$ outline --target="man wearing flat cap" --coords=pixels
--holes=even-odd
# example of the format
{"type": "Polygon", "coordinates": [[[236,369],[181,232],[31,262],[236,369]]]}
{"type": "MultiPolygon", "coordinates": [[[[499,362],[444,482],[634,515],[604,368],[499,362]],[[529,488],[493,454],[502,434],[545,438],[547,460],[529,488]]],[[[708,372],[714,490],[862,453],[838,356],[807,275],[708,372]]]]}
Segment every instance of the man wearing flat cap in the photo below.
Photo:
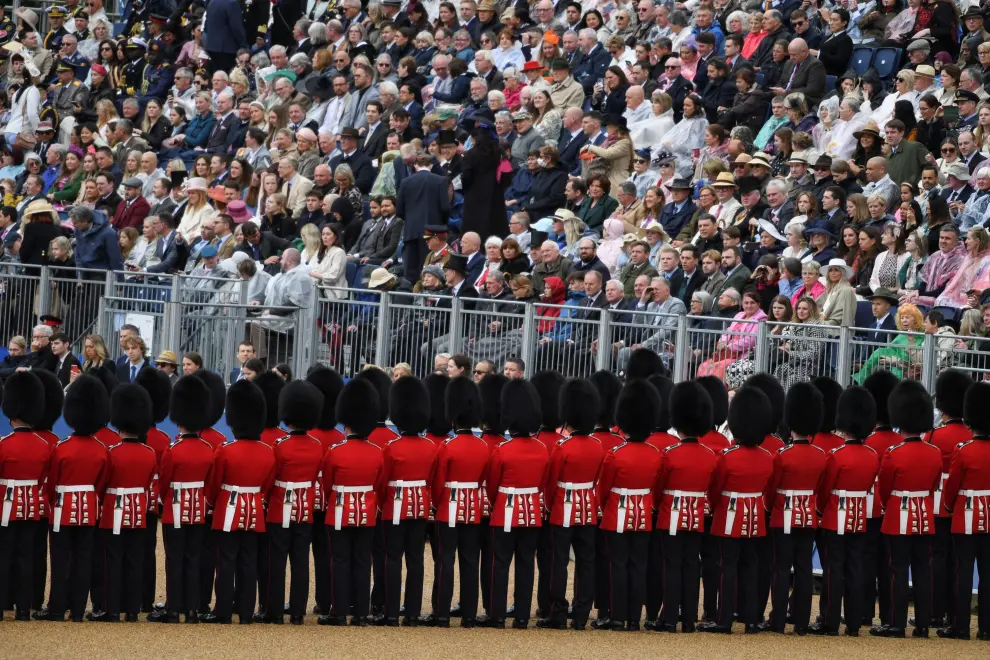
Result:
{"type": "Polygon", "coordinates": [[[144,184],[141,179],[134,177],[123,181],[125,199],[119,203],[111,223],[114,229],[118,231],[127,227],[138,229],[142,226],[144,220],[149,214],[151,205],[140,195],[144,184]]]}

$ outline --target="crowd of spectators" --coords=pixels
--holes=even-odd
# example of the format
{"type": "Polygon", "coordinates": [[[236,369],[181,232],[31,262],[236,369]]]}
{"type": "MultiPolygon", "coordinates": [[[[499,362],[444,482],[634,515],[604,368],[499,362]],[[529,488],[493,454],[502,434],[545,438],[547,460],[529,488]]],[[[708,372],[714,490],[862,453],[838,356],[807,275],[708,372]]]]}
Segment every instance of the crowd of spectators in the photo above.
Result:
{"type": "MultiPolygon", "coordinates": [[[[990,160],[990,49],[981,5],[964,0],[902,0],[814,5],[724,0],[596,2],[402,2],[398,0],[299,3],[272,13],[270,4],[220,0],[122,6],[121,22],[111,22],[101,2],[69,2],[46,11],[0,9],[1,238],[3,267],[52,266],[91,280],[110,269],[138,279],[173,273],[248,280],[250,302],[263,308],[256,327],[284,331],[284,308],[352,298],[362,288],[425,294],[425,309],[459,297],[466,309],[502,314],[537,305],[537,364],[588,373],[601,341],[610,343],[619,368],[638,346],[669,353],[676,315],[704,316],[691,325],[716,337],[692,347],[692,369],[728,379],[745,376],[757,349],[751,330],[762,320],[774,321],[774,366],[782,380],[804,380],[822,358],[810,346],[856,324],[859,302],[873,301],[872,332],[895,329],[972,335],[975,348],[988,333],[983,308],[990,300],[990,160]],[[599,336],[594,321],[606,307],[619,314],[611,337],[599,336]],[[876,316],[883,300],[898,308],[876,316]]],[[[521,354],[522,324],[492,318],[465,328],[439,327],[423,309],[399,322],[389,358],[422,374],[433,355],[446,352],[450,331],[463,333],[469,360],[500,364],[521,354]]],[[[912,374],[912,344],[895,355],[856,355],[862,378],[882,360],[912,374]]],[[[322,316],[325,328],[357,328],[349,311],[322,316]]],[[[173,354],[163,362],[173,375],[182,365],[173,354]]]]}

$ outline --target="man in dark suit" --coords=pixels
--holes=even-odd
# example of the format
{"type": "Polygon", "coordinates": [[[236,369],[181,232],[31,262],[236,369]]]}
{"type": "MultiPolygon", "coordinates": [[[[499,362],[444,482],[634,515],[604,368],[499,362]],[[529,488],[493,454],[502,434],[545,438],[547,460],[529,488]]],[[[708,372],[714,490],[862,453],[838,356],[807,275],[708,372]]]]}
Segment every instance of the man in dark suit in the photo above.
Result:
{"type": "Polygon", "coordinates": [[[938,193],[949,206],[954,218],[958,215],[958,211],[953,204],[968,204],[974,190],[970,184],[971,176],[967,167],[963,163],[955,162],[946,167],[947,185],[938,193]]]}
{"type": "Polygon", "coordinates": [[[116,375],[119,382],[124,383],[133,383],[139,372],[144,369],[155,368],[152,362],[146,355],[147,347],[141,336],[131,336],[121,340],[121,345],[125,352],[124,362],[117,365],[116,375]]]}
{"type": "Polygon", "coordinates": [[[960,159],[967,165],[970,175],[974,175],[978,167],[988,159],[981,154],[972,131],[968,130],[964,130],[959,133],[958,140],[958,144],[960,159]]]}
{"type": "Polygon", "coordinates": [[[209,154],[226,154],[234,139],[237,135],[235,128],[239,123],[239,118],[233,110],[234,99],[232,94],[225,91],[218,96],[216,101],[217,109],[215,113],[216,120],[207,141],[205,149],[209,154]]]}
{"type": "Polygon", "coordinates": [[[432,166],[432,158],[428,155],[424,154],[416,158],[416,172],[405,179],[399,187],[396,202],[396,211],[399,217],[404,218],[403,237],[404,246],[403,250],[404,276],[410,282],[417,282],[428,250],[424,236],[427,225],[436,225],[446,227],[449,215],[450,205],[449,180],[445,177],[437,175],[429,171],[432,166]]]}
{"type": "Polygon", "coordinates": [[[857,360],[861,362],[867,360],[872,352],[878,348],[890,342],[893,337],[888,331],[896,331],[896,307],[899,302],[898,296],[888,289],[881,287],[874,292],[870,298],[874,319],[868,331],[862,333],[862,337],[868,344],[857,351],[857,360]]]}
{"type": "Polygon", "coordinates": [[[743,264],[743,256],[741,250],[736,246],[727,246],[722,253],[722,269],[725,273],[725,279],[718,289],[713,293],[713,298],[717,301],[724,291],[730,288],[734,289],[741,295],[746,289],[750,282],[751,270],[743,264]]]}
{"type": "Polygon", "coordinates": [[[594,92],[595,84],[603,80],[605,71],[611,62],[612,56],[598,40],[593,30],[589,28],[578,34],[579,45],[586,57],[572,69],[572,76],[581,84],[584,89],[586,97],[591,97],[594,92]]]}
{"type": "Polygon", "coordinates": [[[58,332],[51,337],[50,343],[52,352],[57,360],[55,372],[63,388],[67,387],[70,381],[71,371],[73,367],[79,368],[80,364],[78,358],[71,353],[71,348],[70,341],[64,333],[58,332]]]}
{"type": "Polygon", "coordinates": [[[404,220],[396,215],[396,201],[394,196],[388,195],[382,197],[380,205],[381,211],[381,219],[380,224],[375,231],[374,251],[367,257],[364,263],[378,265],[393,258],[403,233],[404,220]]]}
{"type": "Polygon", "coordinates": [[[845,72],[853,52],[853,42],[847,31],[850,18],[849,13],[845,8],[838,6],[831,9],[830,17],[835,16],[838,20],[829,19],[829,23],[833,28],[830,34],[822,40],[817,52],[813,53],[823,65],[827,75],[840,76],[845,72]]]}
{"type": "Polygon", "coordinates": [[[763,219],[769,220],[782,234],[787,223],[795,215],[795,210],[794,203],[788,199],[786,184],[779,180],[769,182],[766,192],[766,196],[770,206],[763,213],[763,219]]]}
{"type": "Polygon", "coordinates": [[[582,148],[588,141],[588,136],[584,131],[582,125],[584,114],[580,108],[567,108],[564,112],[562,122],[563,124],[557,144],[560,165],[566,171],[570,172],[578,166],[578,157],[582,148]]]}
{"type": "Polygon", "coordinates": [[[97,188],[100,195],[99,199],[95,202],[95,208],[104,212],[110,217],[114,216],[118,207],[122,202],[122,198],[116,193],[114,179],[112,175],[104,172],[99,172],[96,177],[97,188]]]}
{"type": "Polygon", "coordinates": [[[185,266],[187,247],[185,241],[180,239],[176,231],[176,222],[172,214],[167,212],[161,212],[155,222],[155,227],[159,237],[155,245],[155,252],[158,262],[146,267],[144,272],[153,273],[177,273],[185,266]]]}
{"type": "Polygon", "coordinates": [[[669,280],[672,295],[679,298],[688,308],[694,292],[700,288],[707,278],[700,266],[701,252],[695,245],[689,244],[682,247],[680,253],[680,262],[681,266],[669,280]]]}
{"type": "Polygon", "coordinates": [[[275,236],[270,232],[263,232],[253,223],[248,222],[241,226],[244,240],[234,248],[234,252],[244,252],[257,262],[263,263],[265,271],[274,276],[280,272],[279,254],[283,250],[292,247],[292,242],[275,236]]]}
{"type": "Polygon", "coordinates": [[[340,139],[340,154],[332,158],[329,163],[331,171],[336,171],[337,166],[342,163],[348,164],[354,174],[355,184],[362,193],[368,195],[377,175],[377,170],[372,163],[372,159],[362,151],[358,150],[358,144],[362,137],[356,128],[346,127],[341,130],[340,139]]]}
{"type": "Polygon", "coordinates": [[[732,34],[727,34],[725,44],[725,60],[730,69],[730,74],[729,78],[734,81],[735,75],[740,68],[747,67],[752,68],[751,62],[746,58],[741,55],[744,39],[742,35],[732,34]]]}
{"type": "Polygon", "coordinates": [[[694,203],[689,199],[692,187],[689,181],[679,178],[674,180],[667,186],[671,192],[671,201],[663,207],[659,221],[668,235],[673,238],[677,236],[693,215],[696,210],[694,203]]]}
{"type": "MultiPolygon", "coordinates": [[[[239,50],[249,46],[241,4],[236,0],[211,0],[204,28],[203,46],[210,58],[211,65],[215,70],[230,71],[236,64],[236,55],[239,50]]],[[[291,35],[284,34],[287,29],[277,30],[279,20],[273,27],[272,43],[288,43],[292,40],[283,38],[291,35]]],[[[288,27],[293,24],[296,16],[301,15],[301,11],[297,15],[286,6],[282,6],[279,14],[282,21],[289,22],[288,27]]]]}
{"type": "Polygon", "coordinates": [[[381,119],[384,109],[380,101],[372,101],[366,104],[365,115],[369,125],[361,144],[361,151],[369,157],[375,166],[386,147],[386,138],[389,131],[389,124],[381,119]]]}
{"type": "Polygon", "coordinates": [[[486,260],[484,252],[481,249],[481,237],[475,232],[467,232],[460,238],[460,253],[464,255],[467,259],[466,272],[466,280],[473,286],[481,276],[486,260]]]}
{"type": "Polygon", "coordinates": [[[826,79],[826,71],[824,65],[816,58],[811,56],[806,42],[802,39],[795,39],[788,44],[788,51],[790,59],[784,66],[779,82],[784,86],[769,88],[774,95],[784,95],[797,92],[803,93],[809,108],[817,106],[825,95],[826,79]]]}

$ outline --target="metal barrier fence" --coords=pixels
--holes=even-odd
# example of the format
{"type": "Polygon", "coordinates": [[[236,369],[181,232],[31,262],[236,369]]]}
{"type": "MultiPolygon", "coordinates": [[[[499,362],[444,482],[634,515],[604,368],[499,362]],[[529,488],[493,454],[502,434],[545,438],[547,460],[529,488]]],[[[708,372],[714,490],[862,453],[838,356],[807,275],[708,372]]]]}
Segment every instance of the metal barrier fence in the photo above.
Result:
{"type": "Polygon", "coordinates": [[[200,353],[207,367],[225,375],[236,366],[237,344],[251,339],[259,356],[269,364],[288,363],[300,375],[316,363],[329,365],[350,377],[369,364],[388,366],[406,362],[415,375],[424,376],[432,370],[437,353],[464,353],[475,361],[490,360],[500,367],[508,357],[522,357],[529,373],[552,368],[568,376],[584,376],[600,368],[624,375],[632,351],[642,346],[658,352],[676,380],[714,374],[734,387],[754,372],[774,373],[785,386],[819,376],[830,376],[843,385],[861,382],[877,369],[889,369],[901,378],[918,380],[931,390],[940,371],[952,367],[964,369],[978,379],[990,378],[990,338],[868,329],[795,322],[748,321],[716,316],[676,316],[622,304],[604,309],[575,305],[544,305],[518,301],[456,298],[436,294],[319,288],[313,308],[267,308],[247,303],[247,281],[208,275],[149,275],[81,269],[0,264],[0,330],[7,339],[18,334],[29,340],[32,328],[44,314],[60,317],[78,355],[87,334],[99,334],[114,353],[123,324],[136,325],[154,355],[163,350],[200,353]]]}

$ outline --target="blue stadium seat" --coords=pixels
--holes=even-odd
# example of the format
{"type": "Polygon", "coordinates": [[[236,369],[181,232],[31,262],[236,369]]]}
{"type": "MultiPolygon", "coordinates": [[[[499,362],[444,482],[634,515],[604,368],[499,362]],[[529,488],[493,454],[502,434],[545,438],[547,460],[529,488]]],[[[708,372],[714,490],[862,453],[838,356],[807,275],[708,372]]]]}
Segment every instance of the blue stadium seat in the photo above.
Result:
{"type": "Polygon", "coordinates": [[[833,75],[826,75],[826,85],[825,89],[826,95],[836,89],[837,77],[833,75]]]}
{"type": "Polygon", "coordinates": [[[849,67],[855,71],[858,76],[862,76],[872,64],[874,56],[874,49],[869,47],[861,47],[854,47],[849,67]]]}
{"type": "Polygon", "coordinates": [[[870,328],[874,327],[876,320],[873,315],[872,308],[872,303],[868,300],[862,300],[857,302],[857,307],[854,325],[858,328],[870,328]]]}
{"type": "Polygon", "coordinates": [[[873,66],[879,74],[882,80],[886,80],[893,77],[899,68],[902,50],[897,48],[878,48],[874,54],[873,62],[873,66]]]}
{"type": "Polygon", "coordinates": [[[761,72],[756,72],[756,78],[755,82],[757,88],[762,88],[764,83],[764,74],[761,72]]]}

